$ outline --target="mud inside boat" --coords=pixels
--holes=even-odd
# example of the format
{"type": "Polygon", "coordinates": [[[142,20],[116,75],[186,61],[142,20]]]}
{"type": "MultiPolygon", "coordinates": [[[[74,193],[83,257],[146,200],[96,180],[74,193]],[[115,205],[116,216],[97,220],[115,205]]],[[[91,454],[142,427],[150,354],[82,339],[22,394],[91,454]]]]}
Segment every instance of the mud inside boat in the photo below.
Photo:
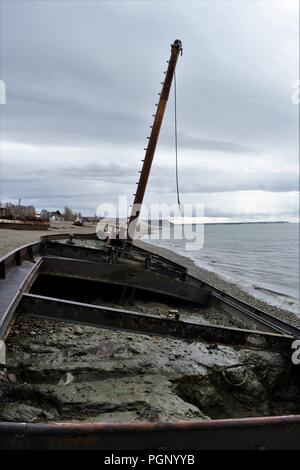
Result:
{"type": "Polygon", "coordinates": [[[195,277],[179,264],[133,244],[135,233],[178,57],[183,51],[181,40],[175,40],[171,47],[171,54],[148,141],[127,227],[127,236],[123,244],[116,243],[111,236],[100,241],[95,234],[74,236],[43,237],[42,241],[25,246],[0,259],[0,338],[2,350],[5,340],[8,360],[0,369],[0,448],[25,449],[148,449],[299,448],[300,423],[299,370],[291,362],[291,344],[300,334],[297,326],[245,302],[195,277]]]}
{"type": "MultiPolygon", "coordinates": [[[[193,420],[300,414],[300,379],[298,370],[292,364],[288,354],[223,345],[156,336],[151,336],[76,324],[58,320],[41,319],[20,313],[7,340],[7,363],[0,373],[1,390],[0,421],[38,422],[74,421],[85,422],[117,422],[193,420]]],[[[122,297],[122,286],[67,278],[40,273],[31,290],[32,294],[47,296],[149,314],[161,319],[168,319],[180,314],[180,320],[210,325],[237,326],[232,316],[216,306],[208,305],[202,306],[158,293],[139,291],[122,297]]]]}
{"type": "Polygon", "coordinates": [[[236,446],[250,448],[278,446],[278,438],[288,448],[297,447],[300,406],[300,385],[299,368],[291,362],[291,343],[300,336],[298,327],[246,303],[206,283],[182,264],[162,253],[158,254],[137,243],[128,250],[100,241],[96,234],[64,236],[46,236],[38,243],[23,247],[1,259],[0,294],[4,300],[0,306],[0,332],[6,344],[6,364],[0,365],[0,432],[3,444],[16,448],[116,448],[141,448],[165,445],[169,448],[187,448],[192,445],[205,448],[230,448],[236,446]],[[146,442],[141,433],[147,433],[150,440],[146,442]],[[115,439],[109,438],[113,430],[115,439]]]}

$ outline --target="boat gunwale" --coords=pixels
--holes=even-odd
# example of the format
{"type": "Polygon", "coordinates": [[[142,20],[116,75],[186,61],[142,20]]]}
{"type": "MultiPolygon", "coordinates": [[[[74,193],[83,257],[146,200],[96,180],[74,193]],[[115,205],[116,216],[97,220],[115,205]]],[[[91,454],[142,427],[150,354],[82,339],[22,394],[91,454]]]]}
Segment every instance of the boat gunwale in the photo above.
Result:
{"type": "Polygon", "coordinates": [[[40,433],[50,434],[54,433],[61,434],[67,434],[72,433],[77,434],[86,433],[124,431],[122,432],[139,431],[158,431],[185,430],[208,429],[214,428],[218,429],[237,428],[244,428],[254,426],[260,426],[287,425],[300,424],[300,415],[274,415],[276,416],[219,419],[185,420],[181,420],[166,422],[155,422],[147,421],[133,422],[113,423],[105,422],[101,423],[87,422],[83,423],[79,422],[64,422],[42,423],[18,422],[0,421],[0,435],[7,432],[24,432],[33,434],[40,433]]]}
{"type": "Polygon", "coordinates": [[[158,450],[160,454],[173,450],[266,450],[275,449],[298,450],[300,442],[300,415],[285,415],[279,416],[207,420],[160,422],[108,423],[110,422],[98,423],[59,422],[53,423],[0,422],[0,449],[21,450],[142,450],[158,450]]]}

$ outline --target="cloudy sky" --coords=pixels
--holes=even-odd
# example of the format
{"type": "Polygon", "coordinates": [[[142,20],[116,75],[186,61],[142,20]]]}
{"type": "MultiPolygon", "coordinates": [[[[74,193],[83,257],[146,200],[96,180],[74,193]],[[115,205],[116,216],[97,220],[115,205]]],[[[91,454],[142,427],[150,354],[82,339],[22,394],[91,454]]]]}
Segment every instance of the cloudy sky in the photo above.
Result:
{"type": "MultiPolygon", "coordinates": [[[[297,0],[285,1],[121,1],[79,0],[53,1],[1,0],[1,64],[0,79],[5,81],[7,89],[6,105],[1,105],[1,201],[10,200],[33,204],[38,208],[63,208],[66,204],[86,214],[94,214],[98,204],[117,201],[118,195],[128,195],[130,203],[141,164],[158,93],[170,51],[170,43],[180,37],[185,51],[177,66],[179,170],[182,203],[204,203],[206,216],[215,216],[275,219],[296,217],[298,213],[298,108],[291,100],[293,83],[299,78],[299,5],[297,0]]],[[[171,94],[147,190],[146,203],[175,203],[174,100],[171,94]]]]}

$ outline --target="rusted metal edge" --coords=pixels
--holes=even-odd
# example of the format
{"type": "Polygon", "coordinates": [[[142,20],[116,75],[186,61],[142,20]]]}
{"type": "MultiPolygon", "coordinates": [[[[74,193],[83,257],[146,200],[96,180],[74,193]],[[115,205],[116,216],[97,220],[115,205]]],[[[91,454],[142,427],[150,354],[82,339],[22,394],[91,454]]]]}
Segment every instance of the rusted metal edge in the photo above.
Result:
{"type": "Polygon", "coordinates": [[[71,449],[86,450],[90,449],[107,450],[177,450],[181,449],[200,450],[235,449],[258,449],[262,450],[271,449],[300,449],[300,415],[291,416],[260,417],[241,419],[182,421],[162,423],[141,422],[137,423],[62,423],[40,424],[0,422],[0,449],[71,449]]]}
{"type": "MultiPolygon", "coordinates": [[[[223,310],[233,315],[235,319],[243,319],[259,327],[264,327],[268,331],[275,331],[281,333],[281,334],[292,335],[296,338],[300,338],[300,329],[273,315],[267,313],[262,310],[253,307],[228,294],[217,289],[205,282],[189,274],[186,278],[186,282],[203,289],[217,302],[218,302],[223,310]]],[[[134,245],[134,249],[137,249],[141,254],[149,252],[158,259],[160,258],[168,264],[168,258],[158,255],[151,251],[151,245],[148,251],[138,246],[134,245]]],[[[182,266],[176,263],[172,262],[172,265],[183,268],[182,266]]],[[[167,270],[159,274],[167,274],[167,270]]],[[[51,235],[52,239],[54,240],[55,235],[51,235]]],[[[65,234],[63,238],[67,238],[65,234]]],[[[93,261],[97,261],[95,257],[93,261]]],[[[98,251],[93,249],[93,252],[98,251]]]]}
{"type": "Polygon", "coordinates": [[[130,248],[130,244],[133,240],[137,223],[140,213],[146,189],[157,144],[163,119],[165,112],[174,75],[179,55],[182,51],[182,43],[177,38],[171,46],[171,55],[169,60],[165,78],[157,105],[157,110],[154,116],[154,119],[145,154],[139,180],[134,198],[131,214],[129,218],[127,230],[127,236],[128,248],[130,248]]]}
{"type": "Polygon", "coordinates": [[[69,432],[80,433],[83,431],[87,433],[97,431],[112,432],[116,430],[124,431],[128,432],[133,431],[146,431],[151,430],[162,431],[166,431],[174,429],[209,429],[216,428],[220,429],[237,428],[242,428],[254,426],[270,426],[278,424],[283,425],[300,425],[300,415],[284,415],[282,416],[254,417],[230,419],[218,419],[214,420],[208,419],[187,421],[181,420],[170,422],[153,422],[145,421],[130,423],[125,422],[121,423],[98,423],[60,422],[48,423],[4,422],[0,422],[0,434],[8,431],[17,432],[17,430],[35,433],[40,432],[50,433],[55,430],[56,433],[64,434],[69,432]]]}
{"type": "Polygon", "coordinates": [[[154,272],[144,270],[135,266],[115,263],[111,264],[68,258],[45,256],[42,271],[46,275],[59,276],[62,278],[78,279],[130,287],[163,295],[195,303],[199,305],[207,305],[210,296],[208,292],[201,287],[193,284],[184,282],[174,278],[154,272]]]}
{"type": "Polygon", "coordinates": [[[185,267],[141,249],[134,247],[130,251],[126,251],[122,248],[116,246],[104,244],[100,247],[88,247],[80,245],[76,245],[73,237],[73,243],[62,243],[59,241],[66,240],[66,237],[60,239],[44,240],[41,245],[41,254],[48,256],[58,256],[66,258],[79,259],[83,259],[91,261],[101,261],[104,263],[119,263],[125,260],[129,260],[138,263],[146,269],[168,275],[170,277],[177,277],[181,280],[185,280],[187,274],[187,270],[185,267]]]}
{"type": "Polygon", "coordinates": [[[263,311],[246,304],[214,288],[208,289],[213,300],[217,301],[224,311],[230,313],[231,311],[236,319],[239,315],[240,318],[242,314],[243,316],[253,320],[256,324],[260,324],[270,328],[271,329],[285,335],[291,335],[295,338],[300,338],[300,329],[293,325],[288,323],[281,319],[272,315],[268,314],[263,311]]]}
{"type": "Polygon", "coordinates": [[[29,244],[27,244],[16,249],[1,257],[0,258],[0,278],[5,278],[6,273],[7,269],[9,269],[14,266],[20,265],[23,259],[25,259],[34,262],[34,256],[39,253],[40,245],[40,241],[29,244]]]}
{"type": "Polygon", "coordinates": [[[63,233],[56,234],[42,235],[41,238],[41,242],[54,240],[58,240],[67,239],[69,238],[71,234],[74,238],[75,239],[98,240],[97,234],[96,231],[95,232],[89,233],[63,233]]]}
{"type": "MultiPolygon", "coordinates": [[[[191,279],[193,283],[197,284],[205,289],[220,302],[222,306],[235,312],[236,315],[250,318],[259,323],[265,325],[273,330],[287,335],[291,335],[296,338],[300,338],[300,329],[272,315],[268,314],[261,310],[256,309],[225,293],[218,290],[205,282],[194,277],[189,274],[187,279],[191,279]]],[[[5,255],[0,258],[0,276],[5,277],[5,273],[6,269],[18,264],[18,259],[22,256],[27,256],[27,253],[32,251],[33,255],[40,251],[41,242],[36,242],[31,244],[25,245],[5,255]]],[[[70,234],[52,234],[50,235],[41,236],[41,241],[46,240],[55,240],[68,238],[70,234]]],[[[84,234],[75,234],[74,237],[80,239],[98,239],[96,233],[88,233],[84,234]]],[[[148,251],[135,245],[133,246],[145,254],[148,251]]],[[[158,255],[161,259],[169,260],[163,256],[158,255]]],[[[149,253],[151,253],[151,246],[149,246],[149,253]]]]}
{"type": "Polygon", "coordinates": [[[32,266],[32,268],[25,279],[21,282],[13,298],[8,306],[6,310],[2,315],[0,321],[0,340],[5,340],[5,339],[9,333],[12,323],[16,309],[23,293],[27,291],[31,288],[37,277],[41,266],[43,262],[43,258],[40,258],[35,265],[32,266]]]}
{"type": "Polygon", "coordinates": [[[81,323],[107,329],[112,329],[150,335],[168,337],[190,341],[196,341],[213,344],[219,344],[242,347],[248,349],[255,349],[291,353],[291,346],[294,339],[292,336],[286,336],[274,333],[270,333],[234,328],[195,323],[158,317],[127,310],[89,304],[24,293],[18,305],[17,312],[52,319],[56,319],[81,323]]]}

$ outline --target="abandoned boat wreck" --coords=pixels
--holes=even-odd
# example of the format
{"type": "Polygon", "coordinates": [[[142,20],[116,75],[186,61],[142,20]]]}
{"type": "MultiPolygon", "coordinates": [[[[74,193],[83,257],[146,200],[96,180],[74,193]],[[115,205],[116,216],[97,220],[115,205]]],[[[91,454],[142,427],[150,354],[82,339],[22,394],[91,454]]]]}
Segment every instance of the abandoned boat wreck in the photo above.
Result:
{"type": "Polygon", "coordinates": [[[296,449],[300,447],[300,385],[299,368],[291,360],[294,341],[300,337],[299,328],[261,310],[248,305],[192,275],[184,266],[156,253],[150,246],[140,245],[133,237],[140,212],[178,56],[182,51],[181,41],[177,40],[171,45],[171,55],[148,144],[129,222],[127,237],[124,241],[94,234],[80,235],[46,235],[38,242],[21,247],[0,259],[0,336],[3,362],[0,373],[0,449],[199,449],[296,449]]]}
{"type": "Polygon", "coordinates": [[[152,448],[255,448],[297,447],[299,443],[300,411],[299,388],[299,368],[291,363],[292,342],[300,336],[299,328],[248,306],[189,275],[182,266],[135,245],[128,251],[111,245],[90,234],[67,237],[63,235],[42,237],[41,242],[24,247],[1,259],[1,339],[7,343],[7,360],[1,371],[0,445],[15,448],[99,448],[107,449],[152,448]]]}

